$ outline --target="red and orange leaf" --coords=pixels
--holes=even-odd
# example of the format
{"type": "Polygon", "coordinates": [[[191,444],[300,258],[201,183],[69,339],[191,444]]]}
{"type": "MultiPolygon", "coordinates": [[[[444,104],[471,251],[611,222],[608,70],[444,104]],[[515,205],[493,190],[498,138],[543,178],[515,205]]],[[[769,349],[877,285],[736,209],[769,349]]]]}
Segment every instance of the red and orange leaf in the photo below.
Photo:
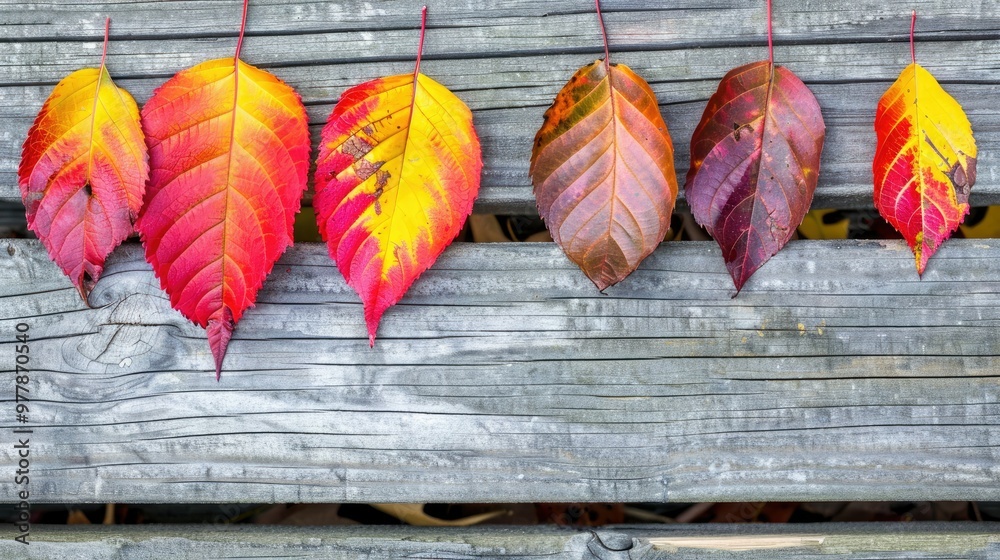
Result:
{"type": "Polygon", "coordinates": [[[667,232],[678,188],[673,162],[673,145],[653,92],[645,81],[626,66],[607,63],[607,54],[604,61],[598,60],[580,69],[561,90],[544,116],[544,123],[536,135],[531,160],[530,172],[539,211],[553,238],[601,291],[623,280],[656,248],[667,232]]]}
{"type": "MultiPolygon", "coordinates": [[[[790,240],[809,209],[817,182],[825,129],[819,105],[811,91],[788,69],[773,65],[773,49],[770,60],[748,64],[730,71],[722,80],[716,93],[711,97],[701,120],[692,137],[690,167],[685,186],[686,197],[696,221],[710,232],[722,250],[726,264],[738,292],[751,275],[790,240]]],[[[768,1],[768,35],[770,43],[770,5],[768,1]]]]}
{"type": "Polygon", "coordinates": [[[155,92],[141,112],[150,155],[151,174],[145,205],[137,224],[148,259],[175,309],[207,330],[218,378],[232,330],[246,309],[254,304],[258,290],[281,254],[292,244],[292,227],[307,180],[310,148],[305,110],[296,91],[272,75],[239,60],[239,46],[236,57],[208,61],[178,73],[155,92]]]}
{"type": "Polygon", "coordinates": [[[875,206],[886,220],[904,236],[914,253],[918,273],[922,275],[929,259],[960,225],[969,211],[968,197],[976,178],[976,161],[977,151],[970,123],[958,102],[945,91],[931,74],[914,62],[906,67],[880,100],[876,111],[875,128],[878,139],[876,154],[873,162],[875,206]]]}
{"type": "Polygon", "coordinates": [[[344,92],[323,129],[315,176],[316,195],[313,203],[320,232],[328,244],[330,254],[349,285],[361,296],[371,345],[383,313],[401,299],[414,280],[430,266],[459,233],[478,193],[482,166],[480,146],[468,107],[445,87],[419,72],[419,56],[415,73],[367,81],[344,92]]]}
{"type": "MultiPolygon", "coordinates": [[[[91,290],[101,275],[106,257],[133,232],[133,223],[140,209],[148,173],[147,155],[136,103],[128,92],[114,85],[102,58],[100,69],[77,70],[59,82],[37,116],[24,143],[19,171],[19,183],[29,228],[36,233],[53,260],[73,282],[86,304],[91,290]]],[[[107,47],[107,28],[106,24],[105,55],[107,47]]]]}

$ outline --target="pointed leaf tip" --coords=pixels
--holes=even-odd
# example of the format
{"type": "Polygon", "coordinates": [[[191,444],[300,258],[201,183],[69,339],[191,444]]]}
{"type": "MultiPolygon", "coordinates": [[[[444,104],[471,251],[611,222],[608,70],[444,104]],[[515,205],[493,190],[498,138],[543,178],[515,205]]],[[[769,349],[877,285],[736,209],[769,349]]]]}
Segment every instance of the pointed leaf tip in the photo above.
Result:
{"type": "Polygon", "coordinates": [[[77,289],[80,296],[84,304],[89,308],[91,307],[89,303],[89,291],[82,285],[76,285],[77,289]]]}
{"type": "Polygon", "coordinates": [[[391,304],[385,304],[376,300],[371,306],[366,301],[364,313],[367,329],[369,336],[369,341],[370,349],[374,347],[377,332],[382,316],[391,304]]]}
{"type": "Polygon", "coordinates": [[[734,284],[736,291],[733,297],[738,296],[746,282],[756,269],[747,273],[743,267],[738,268],[731,263],[727,262],[726,265],[734,284]]]}
{"type": "Polygon", "coordinates": [[[231,339],[234,326],[233,316],[228,307],[223,307],[222,317],[210,319],[206,328],[210,347],[213,355],[215,364],[217,382],[221,377],[222,365],[226,354],[228,345],[231,339]]]}
{"type": "Polygon", "coordinates": [[[89,301],[89,296],[96,285],[99,276],[97,275],[91,276],[90,272],[83,272],[80,278],[74,282],[83,301],[83,303],[89,308],[93,308],[89,301]]]}
{"type": "Polygon", "coordinates": [[[606,281],[602,275],[597,275],[591,276],[588,271],[584,271],[588,276],[588,277],[595,285],[599,292],[603,294],[607,288],[621,280],[613,281],[607,280],[606,281]]]}

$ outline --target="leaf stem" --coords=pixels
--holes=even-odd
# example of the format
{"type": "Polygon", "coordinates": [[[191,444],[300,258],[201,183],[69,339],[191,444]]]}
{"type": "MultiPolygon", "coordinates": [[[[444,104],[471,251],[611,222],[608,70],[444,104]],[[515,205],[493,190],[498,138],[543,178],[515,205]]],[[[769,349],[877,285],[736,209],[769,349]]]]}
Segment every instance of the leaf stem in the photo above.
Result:
{"type": "Polygon", "coordinates": [[[916,11],[913,9],[911,17],[910,40],[911,59],[912,63],[916,64],[915,53],[915,46],[914,39],[916,16],[916,11]]]}
{"type": "Polygon", "coordinates": [[[246,25],[248,8],[249,0],[243,0],[243,8],[241,24],[234,59],[234,64],[238,64],[239,59],[244,37],[246,25]]]}
{"type": "Polygon", "coordinates": [[[417,54],[415,68],[413,76],[414,83],[415,85],[419,74],[420,67],[422,56],[424,41],[426,30],[427,11],[428,9],[426,5],[422,7],[421,14],[421,28],[417,54]]]}
{"type": "Polygon", "coordinates": [[[600,28],[603,40],[605,54],[605,58],[604,60],[606,68],[610,71],[610,59],[608,39],[600,4],[600,0],[595,0],[595,6],[598,18],[600,28]]]}
{"type": "Polygon", "coordinates": [[[772,19],[772,0],[767,0],[766,4],[767,8],[767,33],[769,56],[769,60],[773,66],[774,60],[773,42],[772,19]]]}
{"type": "Polygon", "coordinates": [[[102,56],[101,63],[101,67],[104,68],[105,64],[108,46],[109,41],[110,17],[107,16],[105,24],[105,31],[104,35],[102,56]]]}

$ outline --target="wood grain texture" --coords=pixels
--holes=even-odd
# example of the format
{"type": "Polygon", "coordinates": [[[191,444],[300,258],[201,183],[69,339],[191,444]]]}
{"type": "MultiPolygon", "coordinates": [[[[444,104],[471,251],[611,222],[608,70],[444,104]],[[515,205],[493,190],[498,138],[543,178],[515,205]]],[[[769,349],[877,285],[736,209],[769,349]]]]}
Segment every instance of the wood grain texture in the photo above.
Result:
{"type": "Polygon", "coordinates": [[[667,525],[611,526],[588,532],[556,527],[477,527],[461,529],[439,529],[404,527],[273,527],[245,525],[197,526],[33,526],[30,547],[6,539],[0,542],[0,556],[23,558],[154,559],[255,558],[394,559],[401,558],[593,560],[682,560],[720,557],[735,560],[764,559],[991,559],[1000,553],[1000,527],[995,523],[825,523],[802,525],[667,525]]]}
{"type": "MultiPolygon", "coordinates": [[[[931,0],[775,0],[776,59],[799,75],[819,98],[829,130],[814,207],[870,207],[875,136],[872,127],[876,101],[910,59],[906,42],[910,9],[919,12],[918,58],[966,108],[980,145],[979,178],[971,199],[973,205],[1000,203],[1000,118],[995,101],[1000,91],[995,69],[1000,57],[1000,14],[989,1],[951,5],[931,0]]],[[[554,95],[575,70],[604,52],[591,5],[565,0],[492,2],[485,0],[457,0],[431,7],[423,70],[459,95],[473,110],[486,161],[478,212],[535,213],[527,170],[532,137],[554,95]]],[[[144,103],[153,89],[179,70],[211,58],[232,55],[239,14],[239,4],[202,1],[157,2],[120,0],[38,4],[0,0],[4,20],[4,64],[0,87],[0,200],[17,198],[15,172],[21,144],[32,119],[56,81],[70,71],[96,63],[104,15],[113,19],[108,67],[116,81],[144,103]],[[149,24],[169,20],[171,32],[149,24]]],[[[263,0],[252,3],[244,54],[247,61],[271,71],[297,89],[308,107],[314,143],[333,104],[346,87],[375,77],[411,71],[421,2],[405,0],[362,3],[358,9],[342,3],[263,0]]],[[[605,0],[607,23],[615,58],[648,79],[677,144],[677,173],[683,177],[688,166],[688,140],[718,80],[732,67],[766,57],[764,8],[741,0],[680,0],[660,9],[643,0],[605,0]]]]}
{"type": "MultiPolygon", "coordinates": [[[[322,245],[298,245],[281,259],[230,344],[226,373],[217,384],[203,333],[170,308],[136,245],[125,245],[112,256],[87,310],[36,241],[0,241],[0,356],[12,356],[16,323],[31,326],[33,456],[32,497],[38,502],[312,502],[924,500],[1000,500],[998,431],[1000,340],[996,244],[954,239],[935,256],[920,282],[904,242],[792,242],[749,281],[737,299],[714,242],[665,243],[626,280],[602,296],[554,244],[455,244],[383,319],[379,344],[369,350],[359,301],[334,268],[322,245]]],[[[5,445],[0,455],[10,465],[15,450],[5,445]]],[[[0,481],[4,495],[11,495],[12,479],[0,481]]],[[[0,418],[0,428],[10,430],[14,418],[0,418]]],[[[10,375],[11,357],[0,369],[10,375]]]]}

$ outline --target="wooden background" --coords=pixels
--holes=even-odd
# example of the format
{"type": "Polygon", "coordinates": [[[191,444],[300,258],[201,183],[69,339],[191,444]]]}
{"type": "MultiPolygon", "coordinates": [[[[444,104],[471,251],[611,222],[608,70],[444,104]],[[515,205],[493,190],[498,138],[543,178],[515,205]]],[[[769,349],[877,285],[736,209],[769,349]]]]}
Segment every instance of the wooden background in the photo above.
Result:
{"type": "MultiPolygon", "coordinates": [[[[956,239],[941,250],[921,282],[916,279],[911,253],[901,242],[795,242],[758,272],[737,298],[713,242],[679,242],[663,245],[627,282],[602,296],[553,244],[454,245],[385,317],[374,349],[369,349],[357,297],[344,283],[320,245],[297,247],[283,257],[231,342],[221,382],[216,383],[204,332],[173,311],[135,245],[117,250],[87,309],[36,242],[0,241],[0,329],[11,368],[15,323],[31,324],[36,467],[32,493],[38,500],[76,502],[690,501],[1000,499],[997,362],[999,246],[956,239]]],[[[11,465],[15,452],[7,445],[2,451],[11,465]]]]}
{"type": "MultiPolygon", "coordinates": [[[[553,244],[454,245],[385,317],[375,349],[368,349],[360,305],[319,245],[302,244],[285,255],[235,333],[221,382],[215,382],[205,334],[171,309],[136,244],[117,250],[87,309],[36,241],[5,239],[0,242],[0,371],[12,372],[15,324],[31,325],[33,499],[51,502],[292,502],[633,501],[1000,499],[998,347],[1000,246],[992,241],[951,240],[918,281],[908,249],[900,242],[794,242],[758,272],[736,299],[715,243],[665,243],[632,277],[602,296],[553,244]]],[[[823,106],[829,133],[815,207],[870,207],[874,104],[910,58],[906,40],[911,6],[920,11],[918,58],[967,109],[981,147],[974,204],[999,203],[1000,11],[991,0],[960,2],[873,0],[775,0],[776,58],[804,78],[823,106]]],[[[424,70],[463,97],[474,110],[486,157],[480,211],[531,212],[533,202],[526,172],[530,141],[552,96],[572,73],[603,51],[590,2],[451,0],[431,5],[424,70]]],[[[98,63],[103,18],[113,16],[109,71],[142,102],[169,76],[200,61],[233,53],[240,8],[237,1],[18,3],[0,0],[3,24],[0,76],[0,199],[14,203],[20,142],[53,83],[72,70],[98,63]]],[[[418,1],[323,2],[253,1],[243,59],[269,69],[303,93],[315,134],[344,87],[384,74],[410,71],[417,41],[418,1]]],[[[675,138],[681,178],[687,166],[687,140],[708,98],[727,69],[765,56],[764,5],[743,0],[678,0],[653,9],[650,2],[605,0],[613,56],[649,79],[675,138]]],[[[1,392],[3,434],[13,427],[12,390],[1,392]]],[[[15,459],[10,445],[1,445],[4,465],[15,459]]],[[[12,496],[12,477],[3,476],[3,496],[12,496]]]]}

